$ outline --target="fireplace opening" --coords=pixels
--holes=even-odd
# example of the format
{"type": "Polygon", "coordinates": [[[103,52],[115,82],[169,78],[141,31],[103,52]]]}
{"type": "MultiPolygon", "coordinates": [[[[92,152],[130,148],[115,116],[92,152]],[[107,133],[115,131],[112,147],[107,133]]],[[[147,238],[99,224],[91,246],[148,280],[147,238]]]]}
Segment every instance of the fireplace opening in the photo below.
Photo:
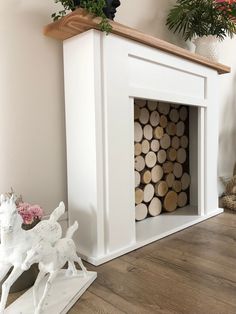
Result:
{"type": "Polygon", "coordinates": [[[162,215],[176,215],[187,214],[191,215],[197,213],[197,174],[198,162],[197,153],[198,137],[197,126],[198,112],[196,107],[191,107],[186,105],[141,99],[134,99],[134,159],[135,193],[135,220],[138,222],[162,215]]]}

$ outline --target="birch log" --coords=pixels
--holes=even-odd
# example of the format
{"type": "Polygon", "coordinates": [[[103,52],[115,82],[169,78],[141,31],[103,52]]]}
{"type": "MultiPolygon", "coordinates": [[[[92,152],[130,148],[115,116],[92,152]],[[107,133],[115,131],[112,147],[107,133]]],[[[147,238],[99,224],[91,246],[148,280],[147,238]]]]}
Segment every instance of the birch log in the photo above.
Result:
{"type": "Polygon", "coordinates": [[[171,109],[171,110],[169,114],[170,120],[175,123],[177,123],[179,119],[179,113],[177,109],[171,109]]]}
{"type": "Polygon", "coordinates": [[[142,108],[140,112],[139,121],[144,125],[146,125],[148,123],[149,119],[149,112],[146,108],[142,108]]]}
{"type": "Polygon", "coordinates": [[[150,215],[154,217],[160,214],[162,210],[162,204],[160,200],[156,197],[154,197],[148,207],[148,211],[150,215]]]}
{"type": "Polygon", "coordinates": [[[157,158],[155,153],[151,151],[145,156],[145,162],[148,168],[153,168],[155,165],[157,161],[157,158]]]}
{"type": "Polygon", "coordinates": [[[146,124],[143,130],[144,136],[147,140],[151,140],[153,137],[153,129],[151,125],[147,124],[147,126],[146,124]]]}
{"type": "Polygon", "coordinates": [[[156,139],[160,140],[164,134],[164,131],[162,127],[159,126],[155,128],[154,131],[154,135],[155,139],[156,139]]]}
{"type": "Polygon", "coordinates": [[[179,138],[180,137],[184,135],[185,128],[185,125],[183,121],[179,121],[176,125],[176,134],[179,138]]]}
{"type": "Polygon", "coordinates": [[[182,121],[186,121],[186,120],[188,116],[188,112],[187,108],[183,106],[184,107],[181,107],[179,112],[180,116],[180,118],[182,121]]]}
{"type": "Polygon", "coordinates": [[[158,112],[157,111],[153,111],[150,116],[150,124],[154,127],[155,127],[159,124],[160,120],[160,116],[158,112]]]}
{"type": "Polygon", "coordinates": [[[161,197],[165,196],[168,191],[168,187],[166,182],[165,181],[162,181],[158,182],[155,186],[155,192],[157,196],[161,197]]]}
{"type": "Polygon", "coordinates": [[[170,212],[174,212],[172,211],[176,210],[177,206],[178,197],[177,193],[173,191],[169,191],[166,195],[164,200],[164,204],[163,204],[166,211],[170,212]]]}
{"type": "Polygon", "coordinates": [[[186,173],[185,172],[181,178],[182,188],[182,190],[187,190],[189,188],[190,184],[190,178],[189,174],[186,173]]]}
{"type": "Polygon", "coordinates": [[[148,140],[143,140],[141,145],[141,149],[142,153],[147,154],[149,152],[150,148],[150,144],[148,140]]]}
{"type": "Polygon", "coordinates": [[[184,135],[184,136],[181,137],[180,142],[181,147],[185,149],[188,147],[188,137],[184,135]]]}
{"type": "Polygon", "coordinates": [[[175,164],[174,162],[174,166],[173,173],[176,178],[180,178],[182,176],[183,172],[183,168],[181,164],[176,162],[175,164]]]}
{"type": "Polygon", "coordinates": [[[137,156],[141,155],[142,151],[142,145],[140,143],[136,143],[134,146],[134,152],[135,156],[137,156]]]}
{"type": "Polygon", "coordinates": [[[143,157],[141,156],[137,156],[135,159],[135,170],[138,170],[136,171],[141,172],[145,167],[145,161],[143,157]]]}
{"type": "Polygon", "coordinates": [[[148,101],[147,106],[150,111],[155,111],[157,108],[157,101],[148,101]]]}
{"type": "Polygon", "coordinates": [[[144,196],[144,191],[142,189],[138,188],[135,190],[135,204],[137,205],[143,202],[144,196]]]}
{"type": "Polygon", "coordinates": [[[170,109],[170,105],[169,103],[159,102],[158,106],[158,110],[161,114],[166,115],[168,115],[170,109]]]}
{"type": "Polygon", "coordinates": [[[171,136],[177,135],[176,134],[176,129],[177,131],[176,127],[176,123],[175,125],[173,122],[168,122],[166,129],[167,134],[171,136]]]}
{"type": "Polygon", "coordinates": [[[157,152],[160,148],[160,145],[158,140],[155,139],[151,141],[151,149],[153,152],[157,152]]]}
{"type": "Polygon", "coordinates": [[[160,165],[156,165],[153,169],[152,167],[151,174],[151,179],[153,183],[157,183],[158,182],[162,179],[163,175],[163,170],[161,166],[160,165]]]}
{"type": "Polygon", "coordinates": [[[160,146],[164,149],[165,149],[169,148],[171,144],[171,140],[169,135],[165,133],[161,138],[160,141],[160,146]]]}
{"type": "Polygon", "coordinates": [[[146,100],[142,99],[135,99],[134,103],[137,105],[141,108],[146,106],[147,102],[146,100]]]}
{"type": "Polygon", "coordinates": [[[179,148],[177,151],[177,156],[176,160],[180,163],[182,164],[185,163],[187,156],[186,150],[183,148],[179,148]]]}
{"type": "Polygon", "coordinates": [[[171,147],[172,146],[176,151],[180,146],[180,139],[176,136],[175,135],[172,139],[171,147]]]}
{"type": "Polygon", "coordinates": [[[160,120],[160,122],[159,123],[162,128],[166,128],[167,126],[168,121],[166,116],[165,115],[161,115],[160,120]]]}
{"type": "Polygon", "coordinates": [[[141,181],[141,177],[139,172],[137,171],[135,171],[135,188],[139,186],[141,181]]]}
{"type": "Polygon", "coordinates": [[[172,187],[175,192],[177,193],[181,192],[182,188],[182,186],[181,181],[177,180],[176,179],[173,183],[173,187],[172,187]]]}
{"type": "Polygon", "coordinates": [[[175,149],[171,147],[171,149],[170,147],[167,151],[167,158],[168,160],[173,162],[174,161],[175,161],[177,157],[177,153],[176,149],[175,149]]]}
{"type": "Polygon", "coordinates": [[[183,207],[187,205],[188,197],[187,198],[187,194],[186,192],[182,192],[178,195],[178,199],[177,203],[179,207],[183,207]]]}
{"type": "Polygon", "coordinates": [[[138,205],[135,208],[135,217],[136,221],[140,221],[146,218],[148,213],[148,209],[146,205],[142,203],[138,205]]]}
{"type": "Polygon", "coordinates": [[[143,131],[141,126],[140,123],[136,122],[134,124],[134,141],[137,142],[141,142],[141,141],[143,137],[143,131]]]}
{"type": "Polygon", "coordinates": [[[176,104],[171,104],[171,108],[178,109],[180,108],[180,105],[176,104]]]}
{"type": "Polygon", "coordinates": [[[170,173],[165,176],[165,180],[169,188],[171,188],[172,187],[175,180],[175,177],[173,173],[170,173]]]}
{"type": "Polygon", "coordinates": [[[147,184],[144,188],[143,195],[144,193],[144,202],[148,203],[149,202],[151,201],[154,196],[155,190],[154,191],[154,186],[151,184],[147,184]]]}
{"type": "Polygon", "coordinates": [[[134,119],[137,120],[139,119],[140,115],[140,107],[139,106],[135,104],[134,107],[134,119]]]}
{"type": "Polygon", "coordinates": [[[169,174],[169,173],[173,172],[173,170],[174,166],[172,162],[168,161],[164,163],[163,166],[163,171],[165,174],[169,174]]]}
{"type": "Polygon", "coordinates": [[[162,150],[159,150],[157,154],[157,158],[158,162],[162,164],[163,163],[167,160],[166,159],[167,155],[166,157],[166,151],[161,149],[162,150]]]}
{"type": "Polygon", "coordinates": [[[148,170],[146,170],[142,172],[141,177],[141,182],[144,184],[149,184],[151,182],[152,178],[151,172],[148,170]]]}

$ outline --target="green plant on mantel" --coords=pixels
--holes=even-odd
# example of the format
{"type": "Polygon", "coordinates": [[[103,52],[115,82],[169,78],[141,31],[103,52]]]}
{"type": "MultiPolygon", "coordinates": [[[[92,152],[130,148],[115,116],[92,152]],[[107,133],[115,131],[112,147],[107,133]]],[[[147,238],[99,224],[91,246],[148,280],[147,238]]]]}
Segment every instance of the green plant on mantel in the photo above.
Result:
{"type": "Polygon", "coordinates": [[[216,37],[221,40],[228,36],[232,37],[236,32],[236,26],[235,22],[236,12],[236,0],[229,0],[225,1],[219,0],[177,0],[176,4],[170,11],[169,15],[168,15],[166,24],[169,29],[179,33],[183,36],[184,40],[190,40],[195,37],[200,37],[212,35],[216,37]]]}
{"type": "Polygon", "coordinates": [[[106,5],[106,1],[104,0],[82,0],[78,1],[74,0],[54,0],[56,4],[57,3],[60,3],[63,7],[63,9],[57,13],[53,13],[51,17],[52,17],[54,21],[58,20],[59,19],[66,15],[68,11],[73,11],[77,9],[79,7],[83,8],[89,12],[90,13],[95,15],[96,16],[101,18],[101,21],[99,25],[101,31],[107,32],[106,33],[106,34],[110,33],[112,29],[112,27],[110,24],[108,19],[104,13],[103,10],[106,5]]]}

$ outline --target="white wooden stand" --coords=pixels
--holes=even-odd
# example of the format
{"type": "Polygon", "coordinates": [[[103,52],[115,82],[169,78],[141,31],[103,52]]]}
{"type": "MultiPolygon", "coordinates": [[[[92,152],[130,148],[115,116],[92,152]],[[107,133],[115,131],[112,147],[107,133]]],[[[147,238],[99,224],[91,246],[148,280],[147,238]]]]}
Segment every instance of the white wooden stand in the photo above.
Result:
{"type": "MultiPolygon", "coordinates": [[[[65,270],[61,270],[54,282],[48,299],[47,305],[44,312],[46,314],[66,314],[69,310],[76,302],[80,297],[88,288],[97,277],[97,272],[88,272],[88,276],[84,277],[82,272],[79,272],[78,276],[74,277],[65,277],[65,270]]],[[[32,288],[31,288],[20,297],[5,310],[4,314],[33,314],[34,312],[32,288]]],[[[39,293],[42,295],[46,280],[43,280],[39,288],[39,293]]]]}
{"type": "Polygon", "coordinates": [[[229,73],[230,67],[216,63],[146,34],[111,21],[113,34],[106,35],[96,30],[100,21],[79,8],[59,21],[46,26],[45,31],[46,35],[63,41],[64,57],[67,148],[69,221],[79,220],[80,225],[78,235],[78,248],[81,255],[92,264],[97,265],[137,248],[223,212],[218,206],[217,179],[218,129],[218,74],[229,73]],[[139,98],[188,105],[190,110],[189,127],[189,152],[191,181],[190,194],[190,206],[171,214],[166,214],[135,223],[134,164],[134,98],[139,98]]]}

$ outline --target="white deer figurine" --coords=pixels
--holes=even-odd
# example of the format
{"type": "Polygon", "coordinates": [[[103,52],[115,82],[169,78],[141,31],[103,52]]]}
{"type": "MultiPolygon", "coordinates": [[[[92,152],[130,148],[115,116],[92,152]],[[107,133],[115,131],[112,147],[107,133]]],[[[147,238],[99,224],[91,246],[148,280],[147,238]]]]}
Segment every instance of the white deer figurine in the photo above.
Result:
{"type": "Polygon", "coordinates": [[[45,302],[48,295],[53,281],[56,277],[60,269],[68,262],[69,266],[67,270],[67,275],[77,276],[77,270],[74,264],[76,261],[80,266],[84,275],[87,276],[87,271],[82,262],[80,256],[79,258],[76,252],[76,247],[72,237],[74,233],[78,228],[78,224],[76,221],[67,231],[65,238],[59,239],[53,247],[48,241],[41,241],[37,246],[33,247],[27,252],[27,256],[25,260],[22,265],[22,269],[25,270],[29,269],[31,265],[35,263],[39,263],[39,269],[40,271],[34,285],[33,290],[34,300],[35,314],[39,314],[43,312],[45,308],[45,302]],[[38,288],[40,283],[47,273],[50,273],[46,283],[43,294],[43,295],[38,303],[38,288]]]}
{"type": "Polygon", "coordinates": [[[10,198],[1,195],[0,200],[1,203],[0,208],[0,227],[1,233],[0,256],[0,280],[4,280],[3,279],[13,265],[13,270],[2,285],[2,293],[0,305],[0,314],[3,314],[8,296],[10,287],[18,278],[23,272],[21,266],[26,257],[27,251],[29,250],[41,241],[46,241],[51,244],[53,244],[61,238],[62,232],[61,227],[57,221],[64,212],[65,208],[63,201],[59,205],[53,212],[48,220],[44,220],[38,223],[35,227],[30,230],[23,230],[22,227],[23,220],[17,210],[14,195],[10,198]]]}

